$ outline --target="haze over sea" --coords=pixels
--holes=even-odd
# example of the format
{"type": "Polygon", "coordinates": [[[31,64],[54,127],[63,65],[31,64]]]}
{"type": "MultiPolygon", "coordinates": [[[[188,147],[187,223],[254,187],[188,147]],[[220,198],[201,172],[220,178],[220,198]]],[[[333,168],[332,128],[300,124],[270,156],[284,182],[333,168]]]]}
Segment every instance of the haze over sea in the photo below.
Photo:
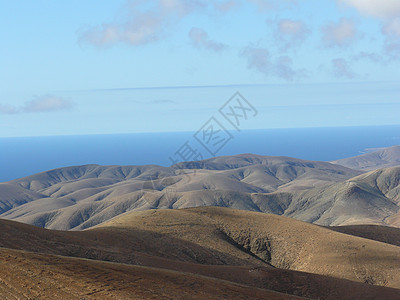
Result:
{"type": "MultiPolygon", "coordinates": [[[[147,133],[125,134],[65,136],[34,137],[0,138],[0,181],[7,181],[43,171],[61,167],[89,164],[114,165],[133,165],[156,164],[166,166],[171,165],[170,157],[177,158],[175,154],[186,141],[199,153],[205,158],[212,157],[193,137],[194,132],[176,132],[174,133],[147,133]]],[[[374,148],[387,147],[400,144],[400,126],[341,127],[280,129],[250,130],[244,130],[240,132],[232,132],[233,138],[218,152],[216,156],[249,153],[262,155],[287,156],[311,160],[327,161],[359,155],[374,148]]]]}

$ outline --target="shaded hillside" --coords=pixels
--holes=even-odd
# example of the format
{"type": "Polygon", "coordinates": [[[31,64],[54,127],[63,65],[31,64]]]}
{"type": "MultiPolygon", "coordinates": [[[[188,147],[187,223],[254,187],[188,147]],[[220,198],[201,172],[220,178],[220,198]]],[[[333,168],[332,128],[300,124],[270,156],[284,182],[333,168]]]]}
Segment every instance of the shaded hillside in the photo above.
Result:
{"type": "Polygon", "coordinates": [[[232,244],[275,267],[301,271],[387,286],[400,287],[399,267],[400,255],[400,248],[395,246],[356,237],[341,234],[321,227],[284,217],[224,208],[195,208],[186,210],[161,210],[129,213],[93,229],[94,230],[111,227],[125,229],[133,228],[140,229],[174,237],[200,245],[215,251],[232,253],[225,243],[228,241],[232,244]]]}
{"type": "Polygon", "coordinates": [[[209,299],[291,299],[288,294],[314,299],[400,299],[400,291],[370,284],[400,287],[399,266],[394,262],[400,260],[400,247],[338,233],[328,229],[287,218],[273,215],[221,208],[194,208],[182,210],[155,210],[128,213],[100,226],[84,231],[53,231],[5,220],[0,220],[0,241],[2,265],[0,272],[0,292],[5,295],[23,298],[28,295],[43,298],[74,296],[88,298],[136,298],[151,299],[159,297],[209,299]],[[68,258],[64,256],[86,258],[91,260],[68,258]]]}
{"type": "Polygon", "coordinates": [[[333,163],[345,166],[353,169],[365,171],[369,171],[384,168],[392,167],[400,165],[400,146],[394,146],[392,147],[386,148],[375,151],[358,156],[338,160],[331,162],[333,163]]]}

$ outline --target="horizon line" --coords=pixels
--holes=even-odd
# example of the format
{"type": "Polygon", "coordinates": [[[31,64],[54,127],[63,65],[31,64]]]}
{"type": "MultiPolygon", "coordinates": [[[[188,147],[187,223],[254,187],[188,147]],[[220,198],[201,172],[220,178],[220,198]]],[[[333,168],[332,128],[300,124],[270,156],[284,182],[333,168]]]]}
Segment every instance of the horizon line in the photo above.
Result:
{"type": "MultiPolygon", "coordinates": [[[[105,133],[97,133],[75,134],[46,135],[19,136],[0,136],[0,139],[25,138],[30,138],[53,137],[66,137],[89,136],[95,136],[108,135],[106,136],[115,135],[123,135],[146,134],[177,134],[175,133],[190,134],[195,133],[199,130],[189,130],[185,131],[153,131],[131,132],[105,133]]],[[[331,126],[321,126],[293,127],[282,127],[262,128],[242,129],[241,132],[252,131],[257,131],[266,130],[264,131],[273,130],[287,130],[310,129],[321,129],[344,128],[351,128],[374,127],[399,127],[400,124],[386,124],[382,125],[353,125],[331,126]]],[[[227,131],[238,132],[235,130],[229,130],[227,131]]]]}
{"type": "Polygon", "coordinates": [[[108,88],[79,89],[75,90],[59,90],[55,92],[79,92],[116,91],[141,90],[157,90],[180,89],[190,89],[213,88],[221,88],[244,87],[256,87],[279,86],[296,86],[302,85],[306,86],[321,85],[345,85],[360,84],[383,83],[399,83],[400,80],[393,80],[389,81],[367,81],[345,82],[334,82],[300,83],[249,83],[227,84],[205,85],[186,85],[156,86],[128,87],[108,88]]]}

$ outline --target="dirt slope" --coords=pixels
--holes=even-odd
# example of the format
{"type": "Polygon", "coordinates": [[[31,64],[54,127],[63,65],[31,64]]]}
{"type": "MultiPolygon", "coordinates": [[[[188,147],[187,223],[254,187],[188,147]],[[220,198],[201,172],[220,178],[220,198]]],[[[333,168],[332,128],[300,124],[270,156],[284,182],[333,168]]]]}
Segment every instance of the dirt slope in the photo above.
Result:
{"type": "Polygon", "coordinates": [[[162,269],[126,265],[58,256],[37,254],[7,249],[0,249],[1,268],[0,273],[0,294],[3,299],[88,299],[232,299],[298,299],[297,297],[247,286],[212,278],[187,273],[183,273],[162,269]]]}
{"type": "MultiPolygon", "coordinates": [[[[186,283],[206,298],[213,294],[225,297],[222,289],[209,291],[201,281],[197,284],[190,282],[191,278],[205,276],[220,280],[229,281],[228,286],[242,285],[241,295],[250,297],[246,290],[260,289],[305,297],[316,299],[396,299],[400,291],[371,284],[399,287],[399,268],[400,248],[382,243],[340,233],[314,225],[279,216],[228,209],[211,207],[179,210],[163,210],[128,213],[101,226],[83,231],[53,231],[5,220],[0,221],[0,246],[5,254],[1,259],[4,267],[0,274],[3,285],[3,294],[16,295],[28,287],[43,298],[49,293],[60,293],[67,287],[74,296],[94,292],[99,297],[111,297],[124,298],[125,293],[136,295],[120,282],[135,286],[131,281],[123,279],[125,270],[120,263],[130,264],[145,282],[140,286],[150,289],[147,284],[154,284],[154,295],[160,296],[161,290],[174,296],[181,285],[186,296],[186,283]],[[83,263],[58,256],[54,259],[54,254],[72,257],[91,258],[83,263]],[[175,275],[167,277],[148,267],[173,271],[175,275]],[[147,276],[139,272],[137,266],[145,267],[147,276]],[[110,262],[99,267],[94,260],[110,262]],[[20,252],[10,249],[27,250],[38,254],[20,252]],[[60,291],[54,291],[52,286],[59,287],[60,291]],[[163,288],[161,279],[166,280],[163,288]],[[187,277],[188,272],[195,277],[187,277]],[[83,271],[77,265],[85,267],[83,271]],[[77,275],[71,270],[78,270],[77,275]]],[[[137,288],[138,297],[142,295],[141,289],[137,288]]],[[[225,298],[233,297],[228,293],[225,298]]]]}

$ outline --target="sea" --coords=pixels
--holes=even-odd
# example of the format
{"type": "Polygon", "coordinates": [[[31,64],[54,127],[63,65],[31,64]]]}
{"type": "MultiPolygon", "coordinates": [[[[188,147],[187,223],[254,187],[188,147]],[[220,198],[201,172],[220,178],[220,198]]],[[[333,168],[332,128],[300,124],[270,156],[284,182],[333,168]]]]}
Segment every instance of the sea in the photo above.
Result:
{"type": "Polygon", "coordinates": [[[233,155],[247,153],[276,156],[287,156],[309,160],[328,161],[359,155],[379,148],[400,145],[400,125],[390,126],[334,127],[318,128],[270,129],[232,131],[227,139],[211,147],[201,139],[202,135],[197,132],[147,133],[96,135],[29,137],[0,138],[0,182],[4,182],[41,172],[61,167],[91,164],[108,165],[141,165],[152,164],[164,166],[168,166],[179,161],[205,159],[215,156],[233,155]]]}

